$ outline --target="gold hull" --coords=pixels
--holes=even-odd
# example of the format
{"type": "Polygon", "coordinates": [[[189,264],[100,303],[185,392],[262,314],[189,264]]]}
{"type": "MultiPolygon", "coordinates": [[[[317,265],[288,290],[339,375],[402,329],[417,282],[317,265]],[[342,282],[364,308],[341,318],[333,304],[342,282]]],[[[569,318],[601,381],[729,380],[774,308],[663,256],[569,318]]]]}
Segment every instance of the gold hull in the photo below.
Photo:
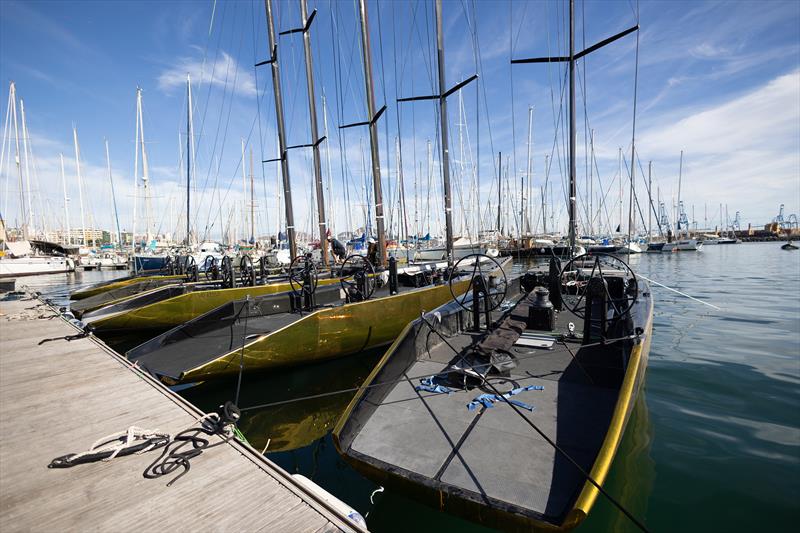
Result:
{"type": "MultiPolygon", "coordinates": [[[[240,349],[227,353],[208,363],[185,372],[181,377],[182,382],[202,381],[212,377],[238,372],[240,357],[244,357],[245,370],[263,369],[309,363],[351,354],[390,343],[394,340],[407,324],[417,318],[421,312],[437,308],[452,298],[447,284],[412,290],[395,295],[316,311],[283,328],[257,338],[240,349]]],[[[459,294],[467,290],[470,280],[453,283],[454,293],[459,294]]]]}
{"type": "MultiPolygon", "coordinates": [[[[646,312],[646,325],[644,329],[644,342],[637,344],[632,348],[627,368],[606,436],[590,473],[591,478],[602,486],[609,474],[614,458],[622,440],[625,430],[640,391],[644,384],[645,376],[651,344],[653,321],[653,299],[649,298],[650,305],[646,312]]],[[[599,494],[599,490],[587,480],[573,508],[568,514],[560,530],[568,530],[574,528],[586,519],[599,494]]]]}
{"type": "MultiPolygon", "coordinates": [[[[139,329],[166,329],[175,327],[229,302],[250,296],[254,297],[290,291],[291,287],[288,282],[272,284],[189,292],[178,296],[96,320],[91,323],[97,333],[108,332],[132,331],[139,329]]],[[[319,285],[327,285],[339,283],[338,279],[319,280],[319,285]]]]}
{"type": "Polygon", "coordinates": [[[81,300],[111,290],[120,288],[143,281],[147,281],[159,279],[174,279],[176,282],[186,277],[178,274],[173,276],[152,276],[134,277],[106,284],[94,285],[74,292],[70,294],[70,299],[75,300],[81,300]]]}
{"type": "MultiPolygon", "coordinates": [[[[653,323],[653,299],[648,297],[649,303],[644,312],[643,342],[632,346],[629,361],[605,437],[589,474],[601,487],[606,480],[644,383],[651,343],[653,323]]],[[[477,508],[481,505],[467,504],[462,510],[468,515],[483,517],[490,523],[505,530],[552,532],[571,531],[582,523],[587,517],[599,494],[599,490],[587,480],[583,485],[577,499],[561,524],[557,525],[523,516],[504,513],[495,509],[477,508]]],[[[333,441],[338,453],[354,468],[366,476],[375,479],[389,478],[398,486],[404,486],[409,493],[424,493],[426,497],[431,496],[416,483],[399,475],[385,472],[364,461],[354,460],[345,453],[340,442],[340,436],[353,412],[381,371],[391,359],[415,324],[409,323],[375,366],[338,420],[333,430],[333,441]]],[[[444,502],[442,493],[438,493],[441,506],[444,502]]]]}

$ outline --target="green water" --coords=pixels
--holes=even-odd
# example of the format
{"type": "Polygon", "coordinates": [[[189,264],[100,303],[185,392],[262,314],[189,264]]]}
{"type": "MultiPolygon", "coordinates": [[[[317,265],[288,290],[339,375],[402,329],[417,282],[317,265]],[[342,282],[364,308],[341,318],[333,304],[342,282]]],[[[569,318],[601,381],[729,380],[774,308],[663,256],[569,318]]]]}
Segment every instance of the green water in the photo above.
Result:
{"type": "MultiPolygon", "coordinates": [[[[800,251],[782,251],[779,242],[708,246],[700,252],[632,256],[632,266],[645,276],[722,307],[719,312],[657,287],[652,287],[656,302],[652,344],[644,394],[640,396],[605,488],[654,531],[795,531],[800,514],[800,251]]],[[[291,473],[302,473],[361,512],[372,531],[484,531],[480,527],[429,508],[390,491],[376,494],[372,504],[369,497],[377,487],[347,466],[336,453],[329,432],[354,393],[350,392],[327,397],[245,411],[241,426],[247,438],[258,450],[268,446],[266,455],[291,473]]],[[[373,352],[316,365],[244,377],[239,404],[243,408],[355,387],[365,378],[381,353],[373,352]]],[[[579,532],[636,531],[635,527],[601,496],[579,532]]],[[[184,390],[181,394],[204,410],[211,410],[235,395],[236,380],[228,380],[184,390]]],[[[65,294],[64,275],[25,281],[57,299],[65,294]]],[[[66,284],[90,282],[112,273],[86,273],[81,277],[67,277],[66,284]]]]}

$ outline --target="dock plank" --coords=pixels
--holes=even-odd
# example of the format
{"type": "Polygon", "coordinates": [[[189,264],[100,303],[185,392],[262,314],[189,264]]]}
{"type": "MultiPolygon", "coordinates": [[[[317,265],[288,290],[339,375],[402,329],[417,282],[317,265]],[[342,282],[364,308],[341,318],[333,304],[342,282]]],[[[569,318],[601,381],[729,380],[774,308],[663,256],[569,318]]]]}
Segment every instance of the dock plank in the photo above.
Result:
{"type": "Polygon", "coordinates": [[[96,339],[62,340],[36,345],[43,338],[76,334],[76,329],[36,300],[0,302],[0,523],[5,531],[119,531],[124,530],[153,531],[162,529],[228,531],[359,531],[345,517],[295,482],[286,472],[240,443],[212,437],[212,443],[222,442],[191,461],[191,470],[171,487],[165,486],[177,473],[155,479],[147,479],[141,474],[160,454],[160,450],[62,469],[50,469],[46,466],[57,456],[84,451],[98,438],[136,426],[173,433],[192,427],[200,413],[176,395],[134,369],[96,339]]]}

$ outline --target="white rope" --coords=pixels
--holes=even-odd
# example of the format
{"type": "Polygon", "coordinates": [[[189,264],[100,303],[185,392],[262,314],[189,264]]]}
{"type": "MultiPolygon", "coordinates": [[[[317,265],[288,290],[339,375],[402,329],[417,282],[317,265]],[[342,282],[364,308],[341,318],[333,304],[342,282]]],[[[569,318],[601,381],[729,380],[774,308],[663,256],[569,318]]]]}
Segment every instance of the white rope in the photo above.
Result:
{"type": "MultiPolygon", "coordinates": [[[[148,440],[156,438],[168,438],[171,442],[172,436],[167,433],[161,433],[158,429],[152,430],[145,429],[134,426],[130,426],[127,430],[106,436],[94,442],[89,449],[70,457],[70,462],[87,455],[112,451],[113,453],[102,461],[109,461],[114,458],[124,449],[130,446],[137,440],[148,440]],[[108,446],[115,441],[119,441],[115,446],[108,446]]],[[[152,442],[150,445],[136,453],[140,454],[150,450],[156,445],[152,442]]]]}
{"type": "MultiPolygon", "coordinates": [[[[149,445],[135,454],[142,454],[154,448],[158,439],[168,439],[167,445],[174,441],[174,434],[164,433],[157,429],[146,429],[131,425],[127,430],[103,437],[94,442],[89,449],[70,457],[71,462],[88,455],[98,453],[112,452],[110,456],[102,460],[106,462],[112,460],[122,451],[139,441],[154,440],[149,445]]],[[[219,414],[212,412],[201,416],[183,431],[190,429],[199,423],[204,424],[210,419],[219,420],[219,414]]],[[[229,424],[224,430],[225,440],[229,439],[232,432],[229,424]]]]}
{"type": "Polygon", "coordinates": [[[721,308],[709,303],[672,288],[653,280],[648,278],[641,274],[637,274],[637,276],[643,278],[649,282],[671,291],[697,302],[710,307],[718,311],[722,310],[721,308]]]}

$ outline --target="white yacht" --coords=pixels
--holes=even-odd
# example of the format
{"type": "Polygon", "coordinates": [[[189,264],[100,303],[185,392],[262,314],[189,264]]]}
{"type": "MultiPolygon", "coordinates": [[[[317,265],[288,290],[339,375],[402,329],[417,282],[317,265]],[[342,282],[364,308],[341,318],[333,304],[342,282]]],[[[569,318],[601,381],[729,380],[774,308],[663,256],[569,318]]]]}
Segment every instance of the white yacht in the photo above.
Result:
{"type": "Polygon", "coordinates": [[[75,270],[75,263],[71,258],[61,255],[46,254],[41,252],[28,241],[24,240],[13,242],[0,242],[0,278],[71,272],[75,270]]]}

